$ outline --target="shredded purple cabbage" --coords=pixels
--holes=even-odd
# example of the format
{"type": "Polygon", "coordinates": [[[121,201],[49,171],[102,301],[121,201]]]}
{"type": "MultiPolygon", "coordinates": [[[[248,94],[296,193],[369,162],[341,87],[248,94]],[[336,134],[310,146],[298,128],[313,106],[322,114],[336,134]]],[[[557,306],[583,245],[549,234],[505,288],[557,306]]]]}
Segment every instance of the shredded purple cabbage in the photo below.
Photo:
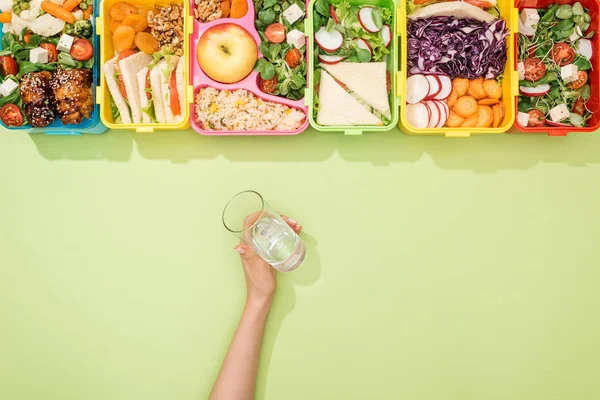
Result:
{"type": "Polygon", "coordinates": [[[488,23],[479,21],[471,18],[459,19],[449,16],[428,17],[408,21],[408,60],[409,74],[432,72],[445,74],[452,78],[457,77],[472,79],[482,76],[486,79],[497,78],[504,70],[507,59],[507,49],[506,38],[509,33],[504,20],[497,19],[488,23]]]}

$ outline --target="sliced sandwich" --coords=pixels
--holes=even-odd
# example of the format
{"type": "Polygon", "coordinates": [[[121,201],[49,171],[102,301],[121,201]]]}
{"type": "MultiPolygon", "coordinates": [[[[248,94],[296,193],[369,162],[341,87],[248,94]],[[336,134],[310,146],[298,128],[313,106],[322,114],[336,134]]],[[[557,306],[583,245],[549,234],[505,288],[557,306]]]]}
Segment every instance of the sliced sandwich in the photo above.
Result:
{"type": "Polygon", "coordinates": [[[326,72],[322,70],[319,91],[319,99],[320,107],[317,116],[317,123],[324,126],[331,125],[383,125],[383,121],[367,110],[366,106],[362,104],[345,89],[332,77],[326,72]]]}
{"type": "Polygon", "coordinates": [[[116,65],[117,57],[114,57],[104,64],[102,68],[106,79],[107,85],[113,100],[114,104],[117,108],[117,112],[112,111],[115,118],[115,123],[120,117],[120,121],[125,124],[131,124],[132,122],[128,104],[125,99],[124,95],[119,86],[118,76],[117,76],[115,67],[116,65]]]}
{"type": "Polygon", "coordinates": [[[184,61],[176,55],[159,62],[151,71],[150,80],[152,90],[154,94],[153,98],[157,121],[161,123],[174,124],[181,122],[183,118],[184,93],[183,74],[184,61]]]}
{"type": "Polygon", "coordinates": [[[152,56],[148,55],[143,52],[138,52],[134,54],[117,61],[119,68],[122,80],[124,84],[131,115],[132,122],[135,124],[142,122],[142,115],[137,76],[138,72],[148,65],[153,60],[152,56]]]}
{"type": "Polygon", "coordinates": [[[391,115],[387,87],[387,70],[385,62],[359,63],[342,62],[335,64],[321,64],[323,68],[337,80],[341,82],[359,98],[380,113],[387,119],[391,119],[391,115]]]}
{"type": "MultiPolygon", "coordinates": [[[[495,17],[481,8],[462,1],[448,1],[434,4],[419,8],[407,16],[411,19],[426,18],[441,16],[451,16],[458,19],[471,18],[484,22],[489,22],[494,21],[495,17]]],[[[489,0],[489,7],[494,7],[496,4],[496,0],[489,0]]]]}

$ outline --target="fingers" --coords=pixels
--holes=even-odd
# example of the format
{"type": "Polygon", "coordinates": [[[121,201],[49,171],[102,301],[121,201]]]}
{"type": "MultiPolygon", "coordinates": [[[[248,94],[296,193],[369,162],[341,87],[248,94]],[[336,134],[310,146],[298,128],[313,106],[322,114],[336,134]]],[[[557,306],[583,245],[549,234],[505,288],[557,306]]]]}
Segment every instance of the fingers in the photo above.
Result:
{"type": "Polygon", "coordinates": [[[261,214],[261,211],[258,211],[245,217],[243,227],[244,225],[244,229],[246,229],[251,226],[257,221],[261,214]]]}
{"type": "Polygon", "coordinates": [[[298,234],[301,232],[302,228],[302,227],[298,222],[293,219],[283,215],[281,215],[282,219],[298,234]]]}

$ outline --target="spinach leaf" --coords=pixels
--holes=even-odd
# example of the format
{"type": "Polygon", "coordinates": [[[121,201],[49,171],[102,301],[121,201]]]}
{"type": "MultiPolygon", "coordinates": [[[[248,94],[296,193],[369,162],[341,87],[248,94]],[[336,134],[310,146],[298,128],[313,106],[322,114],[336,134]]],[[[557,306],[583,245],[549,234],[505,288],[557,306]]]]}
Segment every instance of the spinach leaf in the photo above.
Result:
{"type": "Polygon", "coordinates": [[[262,6],[262,8],[269,8],[274,6],[278,4],[279,2],[279,0],[265,0],[262,6]]]}
{"type": "Polygon", "coordinates": [[[382,28],[383,24],[383,22],[381,14],[379,8],[373,8],[372,11],[372,19],[378,29],[382,28]]]}
{"type": "Polygon", "coordinates": [[[316,12],[325,17],[328,17],[330,14],[330,9],[328,0],[317,0],[315,3],[314,8],[316,12]]]}
{"type": "Polygon", "coordinates": [[[581,88],[576,90],[583,99],[583,100],[587,101],[590,97],[591,93],[591,89],[590,85],[586,84],[581,88]]]}
{"type": "Polygon", "coordinates": [[[259,72],[261,77],[263,80],[267,80],[272,79],[275,75],[275,69],[273,65],[264,58],[260,58],[257,62],[254,68],[255,71],[259,72]]]}
{"type": "Polygon", "coordinates": [[[589,61],[584,57],[578,56],[573,63],[575,65],[578,67],[578,70],[586,71],[592,68],[590,61],[589,61]]]}
{"type": "Polygon", "coordinates": [[[336,22],[332,19],[334,18],[329,18],[329,19],[326,26],[326,30],[327,32],[331,32],[335,29],[336,25],[336,22]]]}
{"type": "Polygon", "coordinates": [[[266,25],[271,25],[269,24],[273,23],[276,18],[276,14],[274,10],[270,9],[264,9],[260,11],[259,10],[258,17],[259,21],[266,25]]]}
{"type": "Polygon", "coordinates": [[[356,54],[357,56],[358,62],[365,63],[370,61],[371,59],[371,54],[369,50],[359,48],[359,49],[356,50],[356,54]]]}

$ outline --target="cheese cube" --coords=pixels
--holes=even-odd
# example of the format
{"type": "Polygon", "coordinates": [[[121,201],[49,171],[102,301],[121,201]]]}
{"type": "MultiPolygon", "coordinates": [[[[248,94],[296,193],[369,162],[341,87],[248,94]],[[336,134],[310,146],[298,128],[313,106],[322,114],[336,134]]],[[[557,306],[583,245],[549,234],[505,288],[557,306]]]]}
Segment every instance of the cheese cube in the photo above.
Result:
{"type": "Polygon", "coordinates": [[[297,21],[304,16],[304,12],[302,10],[298,5],[294,3],[283,12],[283,15],[289,23],[291,25],[292,25],[297,21]]]}
{"type": "Polygon", "coordinates": [[[565,83],[569,83],[574,81],[578,79],[578,68],[577,66],[573,64],[569,64],[561,67],[561,77],[565,83]]]}
{"type": "Polygon", "coordinates": [[[0,86],[0,94],[5,97],[10,95],[13,91],[19,87],[18,83],[11,79],[6,79],[0,86]]]}
{"type": "Polygon", "coordinates": [[[528,113],[518,112],[517,120],[519,124],[523,127],[527,127],[528,125],[529,119],[529,115],[528,113]]]}
{"type": "Polygon", "coordinates": [[[305,46],[306,40],[304,33],[296,29],[294,29],[287,34],[287,43],[294,46],[298,49],[300,49],[305,46]]]}
{"type": "Polygon", "coordinates": [[[524,62],[519,62],[518,65],[518,73],[519,77],[518,78],[519,80],[523,80],[525,79],[524,74],[524,62]]]}
{"type": "Polygon", "coordinates": [[[29,57],[31,62],[36,63],[48,63],[48,51],[45,49],[38,47],[31,50],[30,49],[29,57]]]}
{"type": "Polygon", "coordinates": [[[570,117],[570,113],[566,105],[565,104],[561,104],[549,110],[550,118],[551,118],[553,122],[559,122],[565,119],[570,117]]]}
{"type": "Polygon", "coordinates": [[[539,14],[538,13],[536,9],[532,8],[525,8],[521,13],[521,19],[523,23],[526,27],[532,27],[535,25],[537,25],[540,20],[539,14]]]}
{"type": "Polygon", "coordinates": [[[66,52],[70,52],[72,46],[74,41],[74,37],[66,34],[63,34],[60,38],[60,39],[57,46],[57,50],[60,51],[66,52]]]}

